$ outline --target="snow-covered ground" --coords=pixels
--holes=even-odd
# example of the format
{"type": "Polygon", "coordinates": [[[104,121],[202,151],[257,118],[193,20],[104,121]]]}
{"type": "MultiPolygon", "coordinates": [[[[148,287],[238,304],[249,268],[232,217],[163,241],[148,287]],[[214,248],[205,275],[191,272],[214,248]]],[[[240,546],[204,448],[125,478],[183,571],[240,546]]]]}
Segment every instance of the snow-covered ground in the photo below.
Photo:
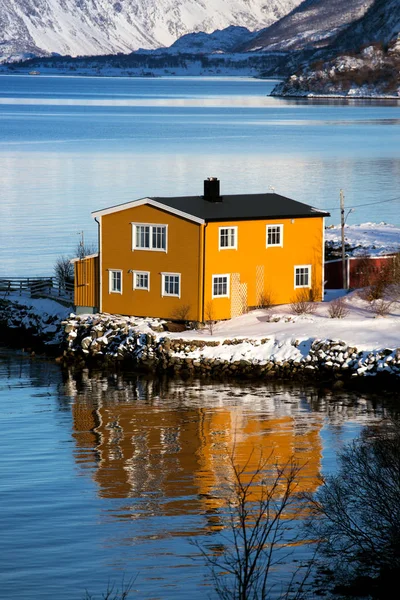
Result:
{"type": "MultiPolygon", "coordinates": [[[[372,223],[369,222],[358,225],[345,225],[345,243],[354,248],[352,255],[356,256],[368,252],[369,255],[376,256],[400,251],[400,228],[384,222],[378,223],[372,223]]],[[[341,248],[341,228],[339,224],[326,228],[325,235],[326,242],[333,248],[341,248]]]]}
{"type": "MultiPolygon", "coordinates": [[[[279,360],[294,359],[306,354],[311,344],[315,339],[340,340],[356,347],[360,351],[371,351],[387,348],[400,348],[400,298],[391,304],[389,314],[385,317],[378,317],[372,312],[369,302],[361,298],[357,290],[346,295],[344,290],[327,291],[324,302],[316,303],[316,312],[311,315],[294,315],[290,305],[281,305],[270,310],[258,309],[231,320],[218,323],[213,328],[213,339],[222,341],[234,338],[248,338],[252,340],[269,338],[268,342],[256,346],[248,344],[245,353],[242,345],[209,347],[202,352],[211,357],[216,357],[222,354],[237,355],[234,360],[257,358],[261,360],[273,356],[279,360]],[[328,313],[330,302],[340,295],[344,296],[348,313],[344,319],[330,318],[328,313]],[[299,344],[293,345],[297,340],[299,344]]],[[[210,334],[207,329],[200,332],[187,331],[173,336],[189,339],[197,338],[210,339],[210,334]]]]}

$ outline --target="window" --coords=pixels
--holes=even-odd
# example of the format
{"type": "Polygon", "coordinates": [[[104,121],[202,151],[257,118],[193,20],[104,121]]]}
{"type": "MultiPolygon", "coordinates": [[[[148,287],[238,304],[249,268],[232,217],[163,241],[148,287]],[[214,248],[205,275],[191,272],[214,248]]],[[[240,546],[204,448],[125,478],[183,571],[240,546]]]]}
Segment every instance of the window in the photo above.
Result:
{"type": "Polygon", "coordinates": [[[156,225],[148,224],[132,223],[132,250],[139,249],[161,251],[167,252],[167,225],[156,225]]]}
{"type": "Polygon", "coordinates": [[[224,249],[237,249],[237,226],[232,227],[219,227],[219,250],[224,249]]]}
{"type": "Polygon", "coordinates": [[[120,270],[110,270],[109,273],[109,292],[112,293],[118,293],[122,294],[122,271],[120,270]]]}
{"type": "Polygon", "coordinates": [[[148,272],[137,271],[133,271],[133,289],[144,290],[145,290],[149,291],[150,287],[150,273],[148,272]]]}
{"type": "Polygon", "coordinates": [[[307,287],[307,288],[311,287],[311,265],[302,265],[300,266],[295,266],[295,288],[307,287]]]}
{"type": "Polygon", "coordinates": [[[162,273],[162,283],[161,296],[171,296],[180,297],[181,293],[180,287],[180,283],[181,275],[177,273],[162,273]]]}
{"type": "Polygon", "coordinates": [[[212,298],[221,297],[228,297],[229,299],[230,293],[230,277],[227,273],[223,275],[212,275],[212,298]]]}
{"type": "Polygon", "coordinates": [[[269,247],[274,246],[278,246],[283,247],[283,225],[279,224],[280,225],[267,225],[266,242],[266,246],[269,247]]]}

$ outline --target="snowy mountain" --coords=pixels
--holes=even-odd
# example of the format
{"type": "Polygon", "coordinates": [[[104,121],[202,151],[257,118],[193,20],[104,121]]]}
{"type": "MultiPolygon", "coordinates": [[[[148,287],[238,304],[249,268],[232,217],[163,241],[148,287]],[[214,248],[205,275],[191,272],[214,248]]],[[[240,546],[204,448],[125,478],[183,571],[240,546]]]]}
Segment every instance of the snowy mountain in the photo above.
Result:
{"type": "Polygon", "coordinates": [[[351,23],[363,16],[375,0],[305,0],[290,13],[266,29],[262,30],[248,42],[242,45],[241,50],[246,51],[262,50],[267,51],[289,51],[323,47],[331,43],[334,37],[351,23]]]}
{"type": "Polygon", "coordinates": [[[184,34],[202,31],[207,33],[233,25],[245,27],[253,30],[268,26],[300,4],[301,0],[219,0],[0,0],[0,55],[15,57],[31,53],[41,55],[56,53],[64,55],[90,55],[126,53],[139,48],[157,48],[170,45],[184,34]]]}

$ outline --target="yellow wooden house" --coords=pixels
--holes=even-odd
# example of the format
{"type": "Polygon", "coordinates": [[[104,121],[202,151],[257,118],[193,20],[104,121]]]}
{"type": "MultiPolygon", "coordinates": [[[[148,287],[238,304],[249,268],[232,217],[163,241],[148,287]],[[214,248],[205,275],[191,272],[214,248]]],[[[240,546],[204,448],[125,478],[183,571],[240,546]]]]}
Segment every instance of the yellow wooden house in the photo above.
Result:
{"type": "Polygon", "coordinates": [[[324,218],[330,214],[274,193],[220,195],[220,181],[214,177],[204,181],[203,195],[178,197],[148,197],[97,211],[92,214],[99,226],[99,253],[75,262],[75,302],[78,312],[98,311],[117,314],[201,321],[227,319],[240,315],[251,307],[292,302],[300,294],[312,292],[313,299],[322,300],[323,293],[324,218]]]}

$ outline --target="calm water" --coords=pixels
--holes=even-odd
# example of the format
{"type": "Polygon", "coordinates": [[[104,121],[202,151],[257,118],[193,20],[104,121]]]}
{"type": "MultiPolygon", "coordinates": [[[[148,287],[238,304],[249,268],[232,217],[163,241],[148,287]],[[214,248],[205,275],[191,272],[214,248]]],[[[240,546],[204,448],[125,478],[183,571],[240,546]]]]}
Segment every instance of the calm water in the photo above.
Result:
{"type": "Polygon", "coordinates": [[[118,584],[136,574],[136,598],[147,599],[201,599],[213,596],[206,568],[191,540],[196,540],[208,547],[222,543],[221,533],[223,506],[221,487],[230,476],[228,458],[234,446],[240,464],[247,460],[252,449],[262,449],[266,455],[273,447],[281,462],[293,454],[304,466],[301,484],[303,489],[316,490],[318,473],[334,471],[337,451],[362,430],[365,425],[381,418],[386,410],[377,398],[365,395],[317,393],[315,389],[292,386],[236,385],[138,379],[131,377],[63,373],[56,365],[0,351],[0,446],[1,475],[0,516],[1,540],[0,597],[9,600],[81,600],[87,588],[97,599],[111,581],[118,584]]]}
{"type": "MultiPolygon", "coordinates": [[[[339,190],[343,187],[347,206],[374,204],[358,208],[347,222],[386,221],[400,225],[400,102],[324,101],[312,102],[269,98],[273,82],[242,78],[88,78],[0,76],[0,276],[52,273],[55,258],[62,254],[73,254],[82,229],[88,242],[96,240],[96,225],[90,215],[91,211],[144,196],[201,194],[204,177],[219,176],[223,193],[259,192],[273,187],[279,193],[321,208],[335,209],[339,203],[339,190]]],[[[340,222],[338,209],[332,211],[332,222],[340,222]]]]}

